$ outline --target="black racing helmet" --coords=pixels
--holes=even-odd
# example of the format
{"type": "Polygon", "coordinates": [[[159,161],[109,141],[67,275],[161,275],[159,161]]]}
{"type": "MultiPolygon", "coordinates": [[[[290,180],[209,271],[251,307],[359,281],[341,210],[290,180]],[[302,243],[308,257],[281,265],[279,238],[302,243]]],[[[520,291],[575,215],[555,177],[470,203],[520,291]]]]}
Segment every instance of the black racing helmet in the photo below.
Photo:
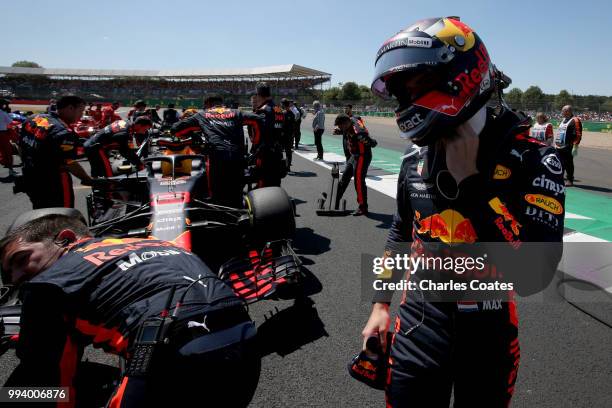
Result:
{"type": "Polygon", "coordinates": [[[374,78],[371,87],[373,94],[383,98],[395,97],[399,105],[396,111],[396,119],[403,138],[408,138],[418,145],[427,145],[451,131],[457,126],[470,118],[483,107],[490,98],[495,88],[495,70],[484,44],[476,33],[468,26],[460,21],[458,17],[447,17],[421,20],[398,33],[383,44],[376,55],[374,78]]]}

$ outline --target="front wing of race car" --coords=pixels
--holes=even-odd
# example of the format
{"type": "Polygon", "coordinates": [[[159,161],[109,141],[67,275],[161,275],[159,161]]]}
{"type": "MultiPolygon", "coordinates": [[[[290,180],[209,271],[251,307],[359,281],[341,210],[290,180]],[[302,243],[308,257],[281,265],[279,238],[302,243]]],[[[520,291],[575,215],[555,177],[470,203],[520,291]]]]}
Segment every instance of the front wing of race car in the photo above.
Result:
{"type": "Polygon", "coordinates": [[[302,279],[301,263],[298,257],[293,251],[288,241],[277,241],[266,245],[262,251],[250,250],[247,258],[236,258],[225,263],[219,271],[220,278],[230,284],[235,293],[249,304],[266,299],[286,299],[294,297],[302,279]]]}

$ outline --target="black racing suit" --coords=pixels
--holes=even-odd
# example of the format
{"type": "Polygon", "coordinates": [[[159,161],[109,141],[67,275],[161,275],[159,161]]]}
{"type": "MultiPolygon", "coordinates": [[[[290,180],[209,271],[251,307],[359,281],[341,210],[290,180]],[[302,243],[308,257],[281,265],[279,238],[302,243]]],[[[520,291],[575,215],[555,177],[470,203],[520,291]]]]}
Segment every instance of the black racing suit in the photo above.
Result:
{"type": "Polygon", "coordinates": [[[162,315],[171,287],[177,288],[171,304],[170,314],[183,294],[187,293],[178,313],[176,322],[170,327],[170,344],[155,357],[150,377],[124,377],[109,403],[111,407],[152,406],[198,406],[202,404],[194,391],[205,388],[208,393],[230,388],[224,399],[242,391],[235,384],[235,375],[244,376],[240,360],[231,357],[242,348],[239,339],[235,349],[220,357],[221,362],[198,354],[207,339],[212,342],[221,338],[234,339],[221,330],[251,323],[242,301],[198,257],[168,242],[146,239],[86,239],[75,244],[55,263],[23,286],[21,293],[23,303],[17,352],[20,362],[5,386],[70,386],[71,406],[89,395],[79,395],[79,388],[75,386],[75,372],[85,346],[90,345],[124,357],[129,361],[139,328],[146,319],[162,315]],[[190,285],[199,278],[204,278],[201,284],[190,285]],[[189,352],[178,351],[185,346],[193,349],[189,352]]]}
{"type": "Polygon", "coordinates": [[[283,132],[283,138],[282,140],[288,167],[290,167],[292,163],[292,152],[294,141],[294,135],[296,123],[295,122],[295,114],[288,108],[283,111],[284,116],[282,132],[283,132]]]}
{"type": "Polygon", "coordinates": [[[243,126],[254,126],[258,128],[262,120],[262,116],[252,113],[243,112],[237,109],[231,109],[223,107],[214,107],[175,123],[172,128],[172,133],[179,137],[183,137],[194,132],[202,132],[210,145],[210,151],[207,157],[206,169],[210,195],[213,202],[232,207],[242,207],[242,195],[245,183],[244,172],[246,167],[245,156],[245,144],[243,126]]]}
{"type": "Polygon", "coordinates": [[[259,137],[259,143],[253,143],[252,152],[256,154],[257,187],[280,186],[283,174],[282,157],[282,143],[284,115],[282,109],[271,100],[256,110],[257,114],[264,115],[263,123],[259,137]]]}
{"type": "MultiPolygon", "coordinates": [[[[409,253],[429,245],[450,248],[462,243],[507,242],[511,254],[527,242],[546,242],[537,259],[518,260],[526,264],[539,262],[537,273],[550,283],[562,253],[564,189],[562,175],[555,169],[558,162],[554,149],[528,137],[528,122],[516,113],[506,111],[495,118],[491,112],[481,136],[477,161],[478,174],[467,177],[457,186],[447,170],[444,150],[427,147],[403,161],[398,183],[397,209],[387,242],[386,257],[403,248],[409,253]]],[[[455,407],[507,407],[513,394],[519,363],[518,319],[512,295],[504,301],[485,301],[471,302],[453,301],[441,302],[426,300],[415,291],[406,291],[398,312],[392,344],[386,397],[388,406],[449,407],[452,389],[455,407]]],[[[379,292],[375,301],[383,301],[385,294],[379,292]]]]}
{"type": "Polygon", "coordinates": [[[351,118],[352,126],[342,136],[347,138],[348,149],[351,155],[348,159],[338,186],[338,200],[340,200],[353,177],[357,196],[357,201],[360,209],[367,211],[368,206],[367,201],[367,195],[366,178],[369,166],[372,159],[372,147],[376,147],[376,141],[371,138],[367,129],[360,119],[351,118]]]}
{"type": "Polygon", "coordinates": [[[113,171],[108,155],[108,151],[114,149],[118,150],[125,159],[135,166],[140,166],[141,162],[134,150],[130,147],[129,143],[132,136],[132,129],[133,125],[123,120],[119,120],[105,127],[90,138],[84,143],[85,153],[91,165],[91,173],[92,177],[113,177],[113,171]]]}
{"type": "Polygon", "coordinates": [[[27,120],[22,127],[20,142],[23,164],[23,174],[27,192],[34,209],[53,207],[74,207],[74,191],[72,185],[72,178],[64,166],[76,158],[76,148],[78,144],[78,137],[68,125],[62,121],[56,113],[35,115],[27,120]]]}

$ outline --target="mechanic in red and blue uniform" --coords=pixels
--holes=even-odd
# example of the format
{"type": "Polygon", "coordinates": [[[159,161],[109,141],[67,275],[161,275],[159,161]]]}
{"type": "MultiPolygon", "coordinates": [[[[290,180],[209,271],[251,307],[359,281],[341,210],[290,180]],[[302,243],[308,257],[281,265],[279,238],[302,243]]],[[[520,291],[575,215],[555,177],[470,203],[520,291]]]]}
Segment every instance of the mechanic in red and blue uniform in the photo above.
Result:
{"type": "MultiPolygon", "coordinates": [[[[516,259],[517,263],[538,265],[535,277],[550,282],[561,256],[564,215],[564,190],[560,163],[554,149],[529,137],[529,121],[524,115],[509,110],[499,95],[497,111],[486,106],[496,91],[501,95],[503,74],[493,66],[483,42],[473,30],[455,17],[419,20],[384,43],[377,54],[372,89],[377,96],[397,99],[396,120],[402,136],[412,141],[401,167],[397,192],[397,209],[386,247],[385,257],[401,251],[414,254],[427,245],[450,248],[459,244],[501,242],[512,254],[529,242],[547,243],[532,259],[516,259]]],[[[405,291],[394,326],[390,354],[386,393],[387,407],[448,407],[453,393],[455,407],[505,407],[510,404],[517,376],[520,355],[516,306],[511,297],[494,303],[426,300],[415,291],[405,291]]],[[[378,292],[374,300],[373,310],[362,334],[366,338],[378,335],[384,345],[390,324],[390,293],[378,292]]],[[[493,264],[502,269],[508,265],[493,264]]],[[[418,273],[409,279],[420,278],[418,273]]]]}
{"type": "Polygon", "coordinates": [[[130,146],[132,138],[138,135],[142,138],[152,126],[152,120],[145,116],[140,116],[133,122],[129,122],[122,120],[116,121],[102,129],[90,138],[84,143],[85,153],[91,165],[91,173],[92,177],[113,177],[113,171],[108,155],[108,151],[115,149],[119,151],[121,155],[133,165],[137,167],[143,166],[140,159],[135,152],[130,146]]]}
{"type": "Polygon", "coordinates": [[[252,141],[252,153],[256,155],[257,187],[280,186],[284,171],[283,166],[283,125],[285,117],[282,109],[274,103],[269,85],[265,83],[258,83],[256,87],[255,100],[256,109],[255,113],[263,115],[263,123],[260,128],[252,132],[253,136],[252,141]]]}
{"type": "Polygon", "coordinates": [[[3,283],[19,286],[22,310],[17,348],[19,364],[5,384],[12,387],[70,387],[70,401],[56,406],[94,406],[83,402],[92,396],[80,394],[75,382],[78,365],[85,347],[89,345],[126,358],[129,367],[137,333],[146,319],[176,314],[176,318],[169,328],[167,346],[154,356],[151,371],[145,375],[125,375],[108,403],[109,407],[177,406],[201,406],[198,394],[204,391],[206,400],[221,400],[229,406],[246,406],[254,391],[258,377],[258,358],[250,351],[255,329],[242,300],[196,256],[172,243],[151,239],[97,239],[91,237],[82,217],[48,213],[13,229],[0,243],[3,283]],[[170,309],[165,309],[169,299],[170,309]]]}
{"type": "Polygon", "coordinates": [[[202,133],[206,139],[210,149],[207,155],[206,170],[210,196],[213,202],[230,207],[242,207],[242,196],[245,183],[245,171],[246,167],[244,126],[248,126],[254,129],[259,133],[263,122],[263,115],[228,108],[223,105],[223,99],[219,96],[212,96],[205,99],[205,111],[197,113],[172,125],[171,132],[178,137],[185,137],[190,134],[202,133]]]}
{"type": "Polygon", "coordinates": [[[377,142],[369,136],[369,132],[360,118],[356,117],[351,117],[346,114],[339,114],[336,118],[335,125],[347,140],[347,148],[351,156],[348,159],[341,178],[338,185],[338,200],[340,200],[353,177],[357,194],[358,209],[352,214],[355,216],[367,215],[368,211],[366,177],[372,158],[372,148],[376,146],[377,142]]]}
{"type": "Polygon", "coordinates": [[[92,181],[89,176],[75,159],[78,142],[78,137],[74,132],[70,125],[80,119],[85,108],[85,101],[77,96],[68,95],[60,98],[57,102],[57,112],[53,113],[36,115],[30,118],[23,124],[19,144],[22,152],[23,168],[23,175],[26,191],[32,203],[34,209],[50,207],[74,207],[74,193],[70,174],[75,175],[84,184],[88,184],[92,181]]]}

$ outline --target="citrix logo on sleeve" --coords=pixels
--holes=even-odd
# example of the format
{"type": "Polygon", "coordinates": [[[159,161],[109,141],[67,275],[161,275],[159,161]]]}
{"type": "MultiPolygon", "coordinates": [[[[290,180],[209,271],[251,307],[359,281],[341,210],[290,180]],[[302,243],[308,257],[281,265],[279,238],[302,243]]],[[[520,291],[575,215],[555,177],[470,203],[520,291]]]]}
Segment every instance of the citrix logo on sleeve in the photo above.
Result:
{"type": "Polygon", "coordinates": [[[532,183],[533,187],[541,187],[553,192],[555,196],[561,194],[565,193],[565,186],[562,184],[556,182],[547,178],[546,175],[542,174],[534,179],[532,183]]]}

